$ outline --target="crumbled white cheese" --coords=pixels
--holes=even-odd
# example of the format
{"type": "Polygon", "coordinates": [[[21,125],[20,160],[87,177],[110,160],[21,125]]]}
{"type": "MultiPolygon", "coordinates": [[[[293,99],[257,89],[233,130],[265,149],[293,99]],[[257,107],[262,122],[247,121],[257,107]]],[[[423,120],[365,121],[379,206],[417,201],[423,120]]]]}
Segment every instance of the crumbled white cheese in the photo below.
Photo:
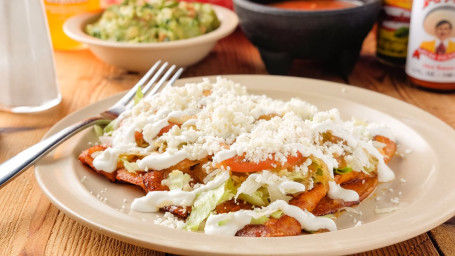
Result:
{"type": "Polygon", "coordinates": [[[84,183],[87,179],[88,178],[84,175],[80,180],[81,183],[84,183]]]}
{"type": "MultiPolygon", "coordinates": [[[[196,160],[213,155],[213,165],[236,155],[244,157],[247,161],[256,162],[272,159],[282,164],[286,164],[288,157],[300,154],[305,157],[313,156],[324,161],[329,170],[339,165],[333,155],[345,155],[346,163],[357,171],[366,171],[372,166],[371,154],[379,161],[378,170],[380,181],[386,181],[393,178],[383,161],[382,157],[371,143],[366,142],[371,139],[371,134],[384,133],[382,125],[367,125],[358,121],[343,121],[337,108],[318,112],[316,107],[302,100],[294,99],[287,101],[275,100],[263,95],[250,95],[244,87],[232,81],[219,77],[213,84],[206,78],[200,83],[188,84],[182,87],[167,87],[161,92],[148,99],[140,101],[133,109],[124,112],[116,123],[117,127],[113,132],[110,148],[99,155],[95,156],[94,165],[99,170],[111,172],[115,169],[117,157],[122,154],[133,154],[146,156],[137,163],[141,169],[147,170],[151,169],[158,170],[169,168],[184,159],[196,160]],[[327,142],[320,146],[321,133],[329,132],[343,140],[337,143],[327,142]],[[137,131],[142,132],[145,141],[150,145],[146,148],[137,147],[134,136],[137,131]],[[163,128],[168,126],[171,121],[179,122],[190,121],[191,125],[175,125],[168,131],[160,136],[157,136],[163,128]]],[[[302,171],[307,170],[304,165],[302,171]]]]}
{"type": "Polygon", "coordinates": [[[156,224],[168,227],[175,229],[184,229],[185,225],[185,222],[179,219],[169,212],[165,212],[163,216],[163,218],[158,218],[153,222],[156,224]]]}
{"type": "Polygon", "coordinates": [[[400,201],[398,197],[393,197],[395,198],[391,198],[390,201],[395,204],[399,204],[400,201]]]}
{"type": "Polygon", "coordinates": [[[346,212],[353,213],[359,215],[363,215],[363,212],[355,208],[350,207],[346,207],[342,209],[346,211],[346,212]]]}
{"type": "MultiPolygon", "coordinates": [[[[205,184],[196,184],[182,183],[173,193],[179,193],[183,197],[195,197],[196,193],[215,178],[230,171],[230,167],[223,165],[224,161],[236,157],[255,163],[263,161],[273,162],[268,166],[279,168],[276,172],[288,171],[285,166],[292,157],[306,157],[306,161],[293,168],[292,171],[310,180],[304,184],[288,179],[286,175],[278,175],[267,170],[250,175],[238,189],[238,193],[251,193],[261,186],[266,186],[273,202],[280,201],[287,202],[290,194],[312,189],[313,185],[309,166],[313,164],[312,159],[329,171],[333,179],[332,169],[338,167],[340,155],[345,163],[355,171],[370,173],[377,166],[378,181],[388,181],[394,179],[394,174],[387,166],[378,150],[386,144],[371,141],[374,135],[382,135],[392,139],[392,133],[381,124],[369,124],[360,120],[343,121],[337,108],[319,112],[315,106],[298,99],[283,101],[270,98],[264,95],[250,95],[244,87],[232,81],[219,77],[213,84],[208,78],[199,83],[187,84],[181,87],[167,87],[161,92],[141,101],[137,105],[123,113],[115,122],[116,129],[107,136],[103,136],[103,143],[109,148],[101,153],[95,153],[93,163],[96,169],[108,172],[116,171],[119,156],[130,155],[140,156],[137,165],[141,170],[165,170],[186,159],[199,160],[204,158],[213,159],[202,166],[207,175],[204,180],[205,184]],[[136,143],[138,132],[142,134],[145,143],[136,143]],[[327,134],[333,135],[330,140],[325,138],[327,134]]],[[[358,195],[355,191],[343,189],[332,180],[329,184],[329,197],[349,201],[358,201],[358,195]]],[[[167,218],[157,222],[161,224],[179,226],[167,218]]],[[[153,210],[158,209],[163,202],[152,205],[153,210]]],[[[104,195],[99,195],[101,201],[105,199],[104,195]]],[[[122,209],[127,208],[124,202],[122,209]]],[[[178,199],[174,203],[178,205],[178,199]]]]}
{"type": "Polygon", "coordinates": [[[375,212],[379,214],[386,213],[390,213],[399,209],[399,207],[389,207],[387,208],[377,208],[376,207],[375,212]]]}

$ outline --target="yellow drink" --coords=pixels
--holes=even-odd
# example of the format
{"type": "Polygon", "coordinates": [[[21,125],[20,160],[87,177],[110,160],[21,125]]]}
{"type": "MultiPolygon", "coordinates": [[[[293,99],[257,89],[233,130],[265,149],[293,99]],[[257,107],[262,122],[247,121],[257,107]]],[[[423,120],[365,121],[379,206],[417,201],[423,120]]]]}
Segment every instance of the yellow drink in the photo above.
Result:
{"type": "Polygon", "coordinates": [[[44,0],[46,11],[50,32],[53,48],[57,50],[69,50],[80,49],[85,48],[85,45],[79,42],[75,41],[71,39],[64,33],[63,29],[63,25],[66,20],[72,16],[81,13],[85,12],[96,11],[100,9],[99,0],[44,0]]]}

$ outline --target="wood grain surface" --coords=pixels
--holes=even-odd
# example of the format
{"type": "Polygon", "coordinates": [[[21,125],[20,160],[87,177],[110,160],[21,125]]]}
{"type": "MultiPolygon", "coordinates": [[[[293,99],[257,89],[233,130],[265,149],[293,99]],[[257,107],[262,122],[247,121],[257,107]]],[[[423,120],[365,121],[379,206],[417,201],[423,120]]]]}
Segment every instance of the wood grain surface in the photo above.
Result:
{"type": "MultiPolygon", "coordinates": [[[[41,191],[36,182],[32,167],[0,190],[0,255],[170,255],[163,252],[157,252],[128,244],[100,234],[77,223],[54,207],[41,191]]],[[[89,50],[54,52],[60,89],[63,97],[62,103],[53,109],[38,114],[16,114],[0,112],[0,163],[37,142],[41,139],[47,130],[59,120],[71,113],[116,93],[129,89],[143,75],[126,71],[108,65],[95,58],[89,50]]],[[[455,94],[430,92],[413,87],[406,79],[403,69],[389,67],[378,62],[374,56],[375,36],[372,31],[365,41],[360,58],[353,72],[347,79],[350,84],[385,94],[412,104],[436,116],[451,126],[455,128],[455,94]]],[[[209,55],[202,62],[186,69],[182,77],[231,74],[267,74],[258,52],[246,39],[239,29],[230,36],[220,41],[209,55]]],[[[453,219],[423,234],[416,234],[415,238],[391,246],[355,255],[455,255],[455,223],[453,219]]],[[[325,69],[323,65],[315,61],[298,60],[294,62],[289,75],[334,81],[342,83],[346,82],[343,78],[325,69]]]]}

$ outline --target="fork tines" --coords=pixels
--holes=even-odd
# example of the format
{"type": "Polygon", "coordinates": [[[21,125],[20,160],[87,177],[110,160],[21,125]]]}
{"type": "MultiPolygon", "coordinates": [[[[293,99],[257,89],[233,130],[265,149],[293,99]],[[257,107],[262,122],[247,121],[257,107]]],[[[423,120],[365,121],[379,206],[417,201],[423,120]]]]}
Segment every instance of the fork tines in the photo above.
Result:
{"type": "Polygon", "coordinates": [[[134,102],[134,97],[140,87],[143,94],[143,98],[150,97],[159,91],[159,90],[165,83],[169,78],[169,80],[166,86],[172,85],[179,77],[183,71],[183,68],[178,68],[176,72],[173,73],[177,67],[174,65],[170,66],[167,70],[169,64],[166,62],[161,65],[161,61],[159,61],[154,64],[138,82],[135,86],[128,91],[120,100],[109,109],[101,114],[104,118],[112,120],[119,116],[122,112],[129,108],[133,106],[134,102]]]}
{"type": "Polygon", "coordinates": [[[145,98],[153,95],[158,92],[160,88],[164,85],[169,78],[169,80],[166,86],[172,85],[180,76],[183,71],[183,68],[179,68],[176,70],[177,66],[173,65],[168,68],[169,64],[168,62],[164,62],[161,66],[161,61],[157,61],[146,73],[139,81],[120,101],[124,106],[132,104],[132,100],[134,97],[138,88],[141,88],[145,98]]]}
{"type": "MultiPolygon", "coordinates": [[[[144,97],[149,97],[155,94],[162,86],[172,74],[176,68],[175,64],[169,67],[169,68],[163,76],[162,74],[166,69],[169,63],[165,62],[159,69],[156,74],[143,88],[144,97]],[[156,83],[156,80],[162,75],[161,79],[156,83]]],[[[171,85],[175,82],[183,71],[183,68],[179,68],[171,78],[168,82],[166,86],[171,85]]],[[[160,63],[160,61],[159,61],[150,69],[152,69],[156,66],[158,67],[160,63]]]]}

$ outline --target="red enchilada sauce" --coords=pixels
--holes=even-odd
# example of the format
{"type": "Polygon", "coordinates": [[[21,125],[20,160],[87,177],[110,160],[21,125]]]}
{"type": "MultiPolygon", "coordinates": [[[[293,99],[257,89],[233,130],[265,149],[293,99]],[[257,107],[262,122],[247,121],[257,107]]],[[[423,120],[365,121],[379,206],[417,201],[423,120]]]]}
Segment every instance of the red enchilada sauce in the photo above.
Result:
{"type": "Polygon", "coordinates": [[[351,8],[359,6],[358,2],[341,1],[335,0],[290,0],[292,1],[287,1],[275,2],[267,5],[273,7],[292,10],[327,10],[342,9],[351,8]]]}

